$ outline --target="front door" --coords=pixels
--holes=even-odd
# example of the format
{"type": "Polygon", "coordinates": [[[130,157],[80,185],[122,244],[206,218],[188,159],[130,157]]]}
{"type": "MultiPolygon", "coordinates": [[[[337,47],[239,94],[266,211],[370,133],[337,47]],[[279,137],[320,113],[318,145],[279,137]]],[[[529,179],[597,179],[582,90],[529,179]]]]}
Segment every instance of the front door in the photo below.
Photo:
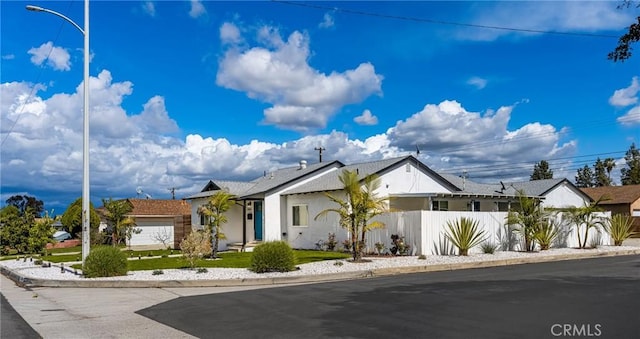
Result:
{"type": "Polygon", "coordinates": [[[254,203],[254,213],[255,211],[254,220],[254,239],[257,240],[262,240],[263,238],[263,231],[262,202],[257,201],[255,202],[254,203]]]}

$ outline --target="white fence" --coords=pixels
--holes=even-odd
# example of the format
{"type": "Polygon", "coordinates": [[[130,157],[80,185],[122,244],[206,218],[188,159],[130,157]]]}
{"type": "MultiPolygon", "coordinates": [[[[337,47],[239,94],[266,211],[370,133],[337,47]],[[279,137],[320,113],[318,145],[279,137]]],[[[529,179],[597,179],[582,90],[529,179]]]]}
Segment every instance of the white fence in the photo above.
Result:
{"type": "MultiPolygon", "coordinates": [[[[443,255],[454,254],[456,250],[445,237],[447,230],[447,222],[452,222],[464,217],[479,221],[479,225],[485,232],[486,240],[497,245],[499,250],[520,250],[524,249],[522,237],[510,230],[506,223],[507,212],[464,212],[442,211],[411,211],[387,213],[376,218],[376,220],[383,222],[387,227],[369,232],[366,237],[367,251],[374,252],[376,242],[383,243],[387,249],[393,246],[390,235],[397,234],[404,237],[405,244],[411,246],[410,253],[414,255],[421,254],[439,254],[443,255]]],[[[578,240],[575,226],[561,222],[560,233],[556,241],[552,244],[552,248],[565,247],[578,247],[578,240]]],[[[586,242],[587,246],[596,245],[609,245],[611,241],[610,236],[601,228],[589,230],[589,237],[586,242]]],[[[473,253],[481,252],[481,248],[477,247],[469,251],[473,253]]],[[[584,235],[584,225],[580,229],[580,234],[584,235]]],[[[563,218],[560,214],[556,218],[563,218]]],[[[601,216],[608,216],[606,213],[601,216]]]]}

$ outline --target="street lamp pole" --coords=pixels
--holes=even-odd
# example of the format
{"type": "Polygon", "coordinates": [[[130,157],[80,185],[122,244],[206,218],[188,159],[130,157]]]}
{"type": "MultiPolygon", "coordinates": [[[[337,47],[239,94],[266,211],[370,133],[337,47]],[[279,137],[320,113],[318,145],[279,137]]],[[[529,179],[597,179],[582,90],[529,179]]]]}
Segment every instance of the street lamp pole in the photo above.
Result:
{"type": "Polygon", "coordinates": [[[89,173],[89,78],[89,0],[84,0],[84,29],[64,15],[55,11],[36,6],[27,5],[26,9],[31,11],[44,12],[52,14],[61,18],[70,23],[82,33],[84,37],[84,65],[83,82],[84,86],[83,121],[83,169],[82,192],[82,259],[83,265],[90,250],[90,196],[89,173]]]}

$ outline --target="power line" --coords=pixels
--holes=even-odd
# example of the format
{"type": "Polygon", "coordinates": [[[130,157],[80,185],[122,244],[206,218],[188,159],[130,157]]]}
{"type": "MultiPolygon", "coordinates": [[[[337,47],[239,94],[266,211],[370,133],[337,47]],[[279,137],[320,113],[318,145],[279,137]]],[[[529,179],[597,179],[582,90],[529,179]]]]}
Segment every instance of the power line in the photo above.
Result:
{"type": "Polygon", "coordinates": [[[580,36],[604,38],[619,38],[618,36],[602,34],[569,32],[554,31],[529,29],[501,26],[486,25],[465,23],[421,18],[406,16],[402,16],[370,12],[319,5],[299,2],[295,2],[279,0],[271,0],[272,2],[315,9],[325,10],[357,15],[400,20],[444,25],[468,27],[488,29],[511,31],[529,33],[549,34],[575,36],[580,36]]]}
{"type": "MultiPolygon", "coordinates": [[[[521,162],[510,162],[494,163],[487,165],[455,167],[439,171],[442,173],[452,173],[459,172],[463,170],[466,170],[470,172],[476,172],[493,171],[503,169],[517,168],[520,166],[529,166],[538,162],[525,161],[521,162]]],[[[552,158],[545,160],[550,164],[566,163],[568,160],[575,164],[580,163],[582,164],[595,162],[596,157],[620,154],[623,154],[627,151],[614,151],[612,152],[598,153],[576,156],[566,157],[552,158]],[[573,159],[579,159],[582,158],[589,158],[589,159],[577,161],[571,161],[573,159]]]]}

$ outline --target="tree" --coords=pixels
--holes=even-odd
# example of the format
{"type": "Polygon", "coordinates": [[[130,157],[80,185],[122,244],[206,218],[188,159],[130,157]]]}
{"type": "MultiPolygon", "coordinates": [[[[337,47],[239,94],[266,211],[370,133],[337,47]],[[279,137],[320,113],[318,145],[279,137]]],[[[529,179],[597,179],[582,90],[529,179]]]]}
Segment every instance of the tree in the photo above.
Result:
{"type": "MultiPolygon", "coordinates": [[[[82,198],[79,198],[68,206],[64,214],[62,215],[61,222],[68,232],[74,236],[78,236],[82,231],[82,198]]],[[[94,208],[93,204],[90,202],[90,231],[97,232],[100,224],[100,218],[94,208]]]]}
{"type": "Polygon", "coordinates": [[[138,233],[142,232],[134,226],[136,226],[135,219],[127,215],[133,211],[133,204],[128,200],[114,200],[110,198],[108,199],[102,199],[103,205],[105,209],[105,217],[107,218],[108,224],[111,228],[112,236],[112,245],[117,246],[123,239],[127,239],[130,247],[130,241],[134,233],[138,233]]]}
{"type": "Polygon", "coordinates": [[[326,215],[331,212],[338,214],[340,225],[350,233],[351,248],[354,262],[360,260],[364,249],[364,241],[366,232],[374,228],[384,227],[383,223],[375,222],[368,224],[369,219],[386,211],[385,199],[376,196],[375,191],[380,185],[380,180],[375,174],[369,175],[364,178],[364,184],[362,188],[356,171],[343,170],[339,178],[343,186],[345,200],[327,193],[326,196],[333,202],[339,205],[337,208],[332,208],[324,210],[316,215],[315,220],[326,215]],[[360,234],[360,240],[357,238],[360,234]]]}
{"type": "Polygon", "coordinates": [[[29,226],[33,223],[34,217],[28,212],[21,215],[20,210],[14,205],[10,205],[3,208],[0,212],[0,236],[2,240],[2,249],[4,253],[7,253],[9,249],[14,249],[19,253],[26,253],[28,250],[29,226]]]}
{"type": "Polygon", "coordinates": [[[599,158],[598,157],[594,165],[595,179],[595,186],[598,187],[607,186],[611,186],[610,171],[608,170],[607,163],[599,158]]]}
{"type": "Polygon", "coordinates": [[[552,179],[553,177],[553,171],[549,169],[549,164],[546,160],[541,160],[539,163],[534,165],[534,169],[532,175],[531,173],[530,179],[531,181],[535,180],[548,179],[552,179]]]}
{"type": "Polygon", "coordinates": [[[17,207],[21,215],[25,213],[27,209],[31,208],[31,213],[36,217],[40,217],[44,211],[44,205],[43,201],[27,195],[14,195],[6,200],[7,205],[11,205],[17,207]]]}
{"type": "Polygon", "coordinates": [[[621,168],[621,179],[622,185],[631,185],[640,184],[640,150],[636,149],[635,143],[632,143],[629,149],[626,153],[625,157],[626,163],[626,168],[621,168]]]}
{"type": "Polygon", "coordinates": [[[612,185],[614,184],[611,178],[611,173],[614,167],[615,168],[616,166],[615,159],[611,158],[606,158],[604,161],[604,165],[606,170],[610,185],[612,185]]]}
{"type": "Polygon", "coordinates": [[[593,172],[589,166],[585,165],[582,169],[578,169],[577,174],[575,178],[576,184],[577,187],[581,188],[585,188],[594,187],[595,185],[594,180],[594,176],[593,172]]]}
{"type": "Polygon", "coordinates": [[[29,249],[31,253],[37,253],[42,252],[45,247],[47,243],[51,242],[53,234],[55,233],[55,229],[53,227],[54,219],[49,216],[46,212],[44,217],[37,221],[35,223],[29,230],[29,236],[28,241],[29,249]]]}
{"type": "Polygon", "coordinates": [[[599,216],[597,212],[602,210],[597,206],[605,199],[602,197],[597,200],[581,207],[573,207],[566,209],[567,215],[567,221],[576,227],[579,248],[585,249],[590,229],[601,227],[605,227],[604,223],[606,218],[599,216]],[[580,230],[584,226],[584,233],[582,238],[580,230]]]}
{"type": "Polygon", "coordinates": [[[21,214],[19,209],[14,205],[10,205],[0,210],[0,236],[2,240],[2,252],[7,254],[9,249],[14,249],[19,253],[35,253],[40,252],[51,239],[54,232],[52,227],[53,221],[48,215],[36,222],[31,208],[27,208],[25,212],[21,214]]]}
{"type": "Polygon", "coordinates": [[[384,223],[378,221],[368,222],[376,216],[386,212],[387,211],[386,202],[389,199],[378,197],[376,191],[380,188],[381,183],[378,177],[374,175],[369,175],[364,178],[364,184],[361,191],[361,202],[358,213],[361,217],[361,238],[360,243],[363,248],[365,245],[365,237],[366,233],[374,229],[380,228],[384,228],[384,223]]]}
{"type": "Polygon", "coordinates": [[[212,237],[211,258],[216,258],[220,239],[225,239],[226,237],[222,231],[222,225],[226,223],[228,220],[225,214],[231,207],[233,205],[235,196],[223,190],[217,192],[212,196],[209,199],[206,203],[198,208],[198,214],[206,217],[207,223],[207,230],[212,237]]]}
{"type": "MultiPolygon", "coordinates": [[[[623,34],[619,39],[618,44],[614,50],[608,54],[608,59],[615,62],[619,61],[623,62],[628,59],[632,56],[632,49],[631,44],[635,43],[640,41],[640,16],[637,17],[637,22],[630,25],[627,33],[623,34]]],[[[619,8],[624,7],[628,7],[632,6],[633,2],[632,0],[623,0],[622,5],[619,6],[619,8]]]]}
{"type": "Polygon", "coordinates": [[[517,225],[516,231],[523,236],[525,243],[525,250],[529,252],[534,251],[536,243],[535,242],[536,234],[540,228],[542,223],[546,222],[547,218],[546,212],[542,208],[540,200],[532,197],[527,197],[524,192],[520,190],[517,192],[519,203],[519,208],[509,211],[507,218],[507,225],[517,225]]]}

